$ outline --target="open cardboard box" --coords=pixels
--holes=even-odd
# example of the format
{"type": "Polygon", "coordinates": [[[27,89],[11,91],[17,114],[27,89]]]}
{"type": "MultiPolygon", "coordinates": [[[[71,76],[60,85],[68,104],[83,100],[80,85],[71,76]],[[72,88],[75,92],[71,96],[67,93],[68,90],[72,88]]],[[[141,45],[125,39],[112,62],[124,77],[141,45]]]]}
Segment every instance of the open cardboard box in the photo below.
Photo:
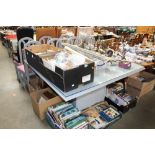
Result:
{"type": "Polygon", "coordinates": [[[45,54],[48,50],[52,52],[56,52],[60,50],[60,49],[52,45],[44,44],[40,44],[38,45],[31,45],[31,46],[26,48],[27,50],[32,52],[33,53],[37,54],[38,53],[44,53],[45,51],[45,54]]]}
{"type": "Polygon", "coordinates": [[[29,81],[28,87],[29,91],[29,93],[33,93],[31,92],[42,89],[47,88],[47,84],[37,76],[35,75],[31,77],[29,81]]]}
{"type": "Polygon", "coordinates": [[[68,61],[68,63],[64,65],[54,65],[56,64],[52,62],[52,59],[54,60],[53,55],[57,52],[59,52],[59,49],[55,50],[53,46],[47,45],[41,44],[43,45],[33,45],[26,49],[26,54],[27,62],[40,73],[46,78],[60,89],[65,92],[67,92],[77,88],[81,84],[86,84],[92,82],[94,79],[94,62],[88,58],[75,51],[68,47],[64,47],[67,54],[71,56],[72,60],[68,61]],[[48,60],[51,60],[49,64],[48,60]]]}
{"type": "Polygon", "coordinates": [[[152,74],[144,71],[142,72],[141,72],[132,76],[130,76],[127,80],[127,90],[129,93],[130,94],[135,97],[139,98],[145,94],[153,90],[155,83],[155,75],[152,74]],[[144,79],[144,81],[142,81],[138,78],[140,77],[143,77],[144,79]]]}
{"type": "Polygon", "coordinates": [[[55,94],[50,88],[46,88],[44,89],[35,91],[30,94],[32,102],[33,109],[37,116],[42,120],[45,118],[45,112],[47,111],[48,107],[59,103],[63,101],[60,97],[55,94]]]}

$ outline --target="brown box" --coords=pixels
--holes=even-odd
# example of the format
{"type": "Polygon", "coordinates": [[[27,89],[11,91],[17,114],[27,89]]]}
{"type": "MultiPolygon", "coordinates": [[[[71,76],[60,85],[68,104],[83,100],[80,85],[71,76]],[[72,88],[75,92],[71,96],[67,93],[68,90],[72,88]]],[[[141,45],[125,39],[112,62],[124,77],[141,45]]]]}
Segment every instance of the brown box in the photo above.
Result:
{"type": "Polygon", "coordinates": [[[44,44],[41,44],[37,45],[31,45],[31,46],[26,48],[27,50],[35,54],[38,53],[45,53],[49,50],[52,52],[58,52],[60,49],[52,45],[44,44]]]}
{"type": "Polygon", "coordinates": [[[155,83],[155,75],[152,74],[147,72],[140,72],[140,73],[129,77],[127,80],[127,89],[129,93],[130,94],[135,97],[138,97],[139,98],[145,94],[146,94],[151,91],[153,90],[155,83]],[[146,80],[142,82],[143,81],[140,81],[138,77],[142,77],[146,80]]]}
{"type": "Polygon", "coordinates": [[[127,85],[127,91],[130,95],[134,97],[139,98],[143,95],[145,95],[141,93],[141,90],[135,88],[129,85],[127,85]]]}
{"type": "Polygon", "coordinates": [[[54,105],[63,101],[60,97],[55,94],[50,88],[46,88],[44,89],[32,92],[30,95],[31,97],[33,109],[37,116],[42,120],[45,118],[45,112],[47,111],[48,107],[54,105]]]}
{"type": "Polygon", "coordinates": [[[47,87],[47,84],[44,84],[46,83],[37,76],[34,76],[30,78],[28,86],[29,93],[30,93],[37,90],[43,89],[47,87]]]}

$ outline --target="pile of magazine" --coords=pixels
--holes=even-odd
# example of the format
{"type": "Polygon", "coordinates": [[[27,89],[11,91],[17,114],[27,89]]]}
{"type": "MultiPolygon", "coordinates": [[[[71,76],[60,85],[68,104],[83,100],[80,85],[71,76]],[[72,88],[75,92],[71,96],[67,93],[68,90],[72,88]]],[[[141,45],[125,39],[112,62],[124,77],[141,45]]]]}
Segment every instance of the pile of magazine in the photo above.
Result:
{"type": "Polygon", "coordinates": [[[110,108],[106,102],[99,103],[84,110],[85,111],[80,112],[73,104],[63,102],[56,105],[49,107],[48,110],[47,114],[48,120],[50,117],[50,123],[51,121],[55,128],[64,129],[97,129],[104,128],[113,122],[120,118],[121,114],[111,107],[110,108]]]}
{"type": "Polygon", "coordinates": [[[114,122],[120,118],[121,116],[121,114],[117,111],[111,107],[109,107],[109,106],[106,102],[103,102],[99,103],[83,111],[83,113],[87,118],[89,125],[90,129],[91,128],[97,129],[104,128],[113,122],[114,122]]]}
{"type": "Polygon", "coordinates": [[[80,111],[72,104],[63,102],[62,102],[58,104],[50,107],[49,106],[47,114],[48,120],[50,117],[50,121],[54,124],[54,127],[62,129],[64,128],[69,129],[77,129],[88,128],[88,124],[86,116],[82,115],[80,111]]]}

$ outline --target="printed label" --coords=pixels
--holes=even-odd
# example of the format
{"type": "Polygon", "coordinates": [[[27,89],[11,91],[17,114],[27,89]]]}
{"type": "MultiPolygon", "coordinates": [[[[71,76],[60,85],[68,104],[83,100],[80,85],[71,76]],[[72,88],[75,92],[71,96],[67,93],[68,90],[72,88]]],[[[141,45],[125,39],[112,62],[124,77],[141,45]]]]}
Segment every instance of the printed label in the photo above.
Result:
{"type": "Polygon", "coordinates": [[[82,77],[82,83],[84,83],[88,81],[90,81],[91,77],[91,74],[87,75],[82,77]]]}

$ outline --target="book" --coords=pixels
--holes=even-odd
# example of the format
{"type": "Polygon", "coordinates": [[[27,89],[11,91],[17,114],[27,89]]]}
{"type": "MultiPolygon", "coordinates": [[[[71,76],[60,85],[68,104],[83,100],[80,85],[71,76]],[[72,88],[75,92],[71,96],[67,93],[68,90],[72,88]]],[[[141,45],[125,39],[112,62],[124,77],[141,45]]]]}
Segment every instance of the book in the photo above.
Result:
{"type": "Polygon", "coordinates": [[[88,117],[93,117],[94,118],[99,117],[99,115],[97,111],[93,108],[90,108],[86,109],[84,112],[83,110],[83,114],[87,116],[88,117]]]}
{"type": "Polygon", "coordinates": [[[95,117],[97,118],[89,118],[90,123],[88,124],[90,124],[92,128],[96,129],[105,128],[108,124],[108,122],[107,122],[101,118],[99,117],[95,117]]]}
{"type": "Polygon", "coordinates": [[[54,116],[48,111],[46,114],[47,119],[48,117],[48,121],[51,125],[51,122],[53,125],[52,126],[56,127],[57,128],[63,128],[63,126],[57,122],[54,116]]]}
{"type": "Polygon", "coordinates": [[[120,97],[128,104],[133,100],[133,97],[126,93],[121,93],[117,95],[120,97]]]}
{"type": "Polygon", "coordinates": [[[107,122],[111,122],[112,121],[121,115],[120,114],[120,113],[113,109],[114,108],[109,107],[109,108],[103,111],[99,112],[101,118],[105,119],[107,122]]]}
{"type": "Polygon", "coordinates": [[[77,108],[74,107],[70,109],[59,115],[60,120],[64,122],[68,120],[66,119],[71,119],[77,116],[81,113],[77,108]]]}
{"type": "Polygon", "coordinates": [[[127,103],[131,103],[131,102],[133,99],[133,97],[128,94],[125,94],[123,97],[123,98],[127,103]]]}
{"type": "Polygon", "coordinates": [[[83,122],[72,128],[75,129],[87,129],[88,127],[88,123],[85,121],[83,121],[83,122]]]}
{"type": "Polygon", "coordinates": [[[85,124],[77,128],[80,129],[89,129],[89,124],[86,122],[85,124]]]}
{"type": "Polygon", "coordinates": [[[50,109],[54,112],[59,110],[63,108],[68,106],[70,104],[63,102],[61,102],[57,104],[50,107],[50,109]]]}
{"type": "Polygon", "coordinates": [[[57,104],[50,107],[53,109],[63,105],[68,104],[64,102],[61,102],[57,104]]]}
{"type": "Polygon", "coordinates": [[[100,103],[94,106],[97,111],[99,112],[104,110],[108,108],[108,106],[103,103],[100,103]]]}
{"type": "Polygon", "coordinates": [[[86,121],[86,116],[82,115],[79,115],[79,116],[73,119],[66,123],[65,122],[65,127],[69,129],[73,128],[78,125],[85,121],[86,121]]]}
{"type": "Polygon", "coordinates": [[[60,108],[56,111],[54,112],[58,115],[60,115],[69,110],[75,107],[71,104],[69,104],[65,107],[62,107],[60,110],[60,108]]]}
{"type": "Polygon", "coordinates": [[[89,108],[82,113],[87,117],[87,122],[88,120],[89,124],[91,127],[96,129],[103,128],[106,126],[107,126],[108,123],[104,119],[100,118],[100,116],[98,112],[98,111],[102,111],[104,109],[105,111],[105,107],[107,110],[107,106],[104,105],[106,104],[101,103],[103,104],[98,104],[94,107],[89,108]]]}

